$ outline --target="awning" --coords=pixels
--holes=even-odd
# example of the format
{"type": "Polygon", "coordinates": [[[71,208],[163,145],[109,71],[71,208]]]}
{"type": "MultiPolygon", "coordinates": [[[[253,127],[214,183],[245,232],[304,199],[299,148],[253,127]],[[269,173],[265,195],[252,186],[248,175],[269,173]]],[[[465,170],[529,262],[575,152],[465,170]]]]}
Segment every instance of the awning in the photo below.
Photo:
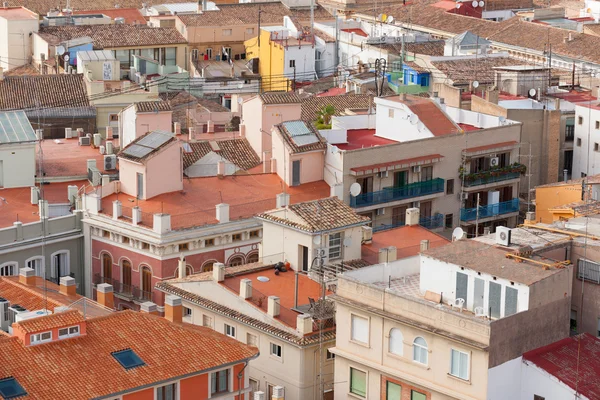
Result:
{"type": "Polygon", "coordinates": [[[494,144],[469,148],[463,150],[463,154],[470,155],[475,155],[488,153],[491,151],[495,151],[510,150],[516,147],[519,143],[516,141],[511,141],[507,142],[503,142],[494,144]]]}
{"type": "Polygon", "coordinates": [[[444,157],[439,154],[433,154],[424,156],[400,160],[384,163],[375,164],[361,167],[355,167],[350,169],[350,175],[359,176],[377,173],[377,172],[399,170],[415,166],[424,165],[441,161],[444,157]]]}

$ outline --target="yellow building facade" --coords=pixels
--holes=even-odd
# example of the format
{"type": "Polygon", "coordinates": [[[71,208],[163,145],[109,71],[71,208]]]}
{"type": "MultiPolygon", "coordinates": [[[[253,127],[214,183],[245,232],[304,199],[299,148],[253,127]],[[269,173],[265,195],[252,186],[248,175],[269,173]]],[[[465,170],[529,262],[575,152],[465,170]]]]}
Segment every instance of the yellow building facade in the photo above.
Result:
{"type": "Polygon", "coordinates": [[[260,34],[260,41],[255,39],[245,40],[246,54],[248,59],[259,58],[259,73],[262,79],[261,88],[263,92],[274,91],[290,91],[292,87],[291,80],[284,76],[285,64],[285,51],[284,46],[277,42],[271,40],[271,32],[261,29],[260,34]]]}

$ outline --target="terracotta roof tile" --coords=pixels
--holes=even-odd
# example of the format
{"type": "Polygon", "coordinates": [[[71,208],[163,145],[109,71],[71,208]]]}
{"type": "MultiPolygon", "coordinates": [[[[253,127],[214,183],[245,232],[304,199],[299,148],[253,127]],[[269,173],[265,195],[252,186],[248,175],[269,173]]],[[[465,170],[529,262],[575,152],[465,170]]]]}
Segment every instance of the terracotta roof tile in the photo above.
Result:
{"type": "MultiPolygon", "coordinates": [[[[23,6],[41,15],[46,15],[50,10],[55,9],[62,4],[63,7],[67,4],[58,2],[55,0],[9,0],[8,2],[9,6],[23,6]]],[[[93,1],[85,0],[70,0],[70,7],[76,13],[82,10],[103,10],[107,11],[111,9],[115,9],[115,0],[97,0],[93,1]]],[[[140,9],[141,3],[137,0],[119,0],[118,3],[121,9],[140,9]]],[[[157,4],[178,3],[182,0],[162,0],[153,2],[148,0],[148,5],[157,4]]]]}
{"type": "Polygon", "coordinates": [[[292,227],[313,233],[343,228],[352,225],[362,225],[366,224],[371,220],[367,217],[361,216],[337,197],[330,197],[328,198],[293,204],[286,208],[291,211],[299,217],[303,222],[300,222],[280,216],[281,213],[276,210],[259,214],[257,217],[264,220],[275,222],[292,227]]]}
{"type": "Polygon", "coordinates": [[[4,72],[4,76],[19,76],[36,75],[40,75],[40,73],[38,69],[32,65],[30,64],[25,64],[27,65],[20,66],[9,70],[4,72]]]}
{"type": "Polygon", "coordinates": [[[10,277],[0,277],[0,297],[4,298],[12,304],[18,304],[30,311],[40,310],[45,308],[51,311],[56,307],[61,306],[66,306],[82,298],[78,295],[74,296],[68,296],[64,295],[59,292],[59,286],[40,277],[36,277],[36,286],[29,286],[21,284],[17,275],[10,277]],[[45,292],[44,288],[48,289],[45,292]]]}
{"type": "Polygon", "coordinates": [[[304,121],[287,121],[283,123],[275,126],[275,130],[282,138],[292,153],[298,153],[319,150],[323,150],[327,148],[327,142],[321,135],[318,130],[316,130],[310,122],[304,121]],[[308,144],[302,144],[302,142],[297,140],[298,137],[314,135],[316,141],[308,144]],[[291,132],[290,130],[292,126],[296,127],[300,126],[307,133],[298,135],[295,131],[291,132]]]}
{"type": "Polygon", "coordinates": [[[86,320],[77,310],[69,310],[67,311],[25,320],[18,323],[19,326],[23,332],[28,333],[39,332],[72,325],[77,325],[86,320]]]}
{"type": "Polygon", "coordinates": [[[145,101],[141,102],[135,103],[135,108],[138,113],[149,113],[158,112],[171,111],[171,107],[168,101],[145,101]]]}
{"type": "Polygon", "coordinates": [[[223,106],[219,103],[215,101],[207,99],[199,98],[201,99],[197,99],[198,105],[198,106],[203,108],[210,112],[231,112],[231,110],[223,106]]]}
{"type": "Polygon", "coordinates": [[[297,104],[303,102],[300,96],[293,92],[267,92],[259,95],[264,105],[265,104],[297,104]]]}
{"type": "Polygon", "coordinates": [[[183,44],[187,43],[184,37],[174,28],[152,28],[145,25],[112,24],[110,25],[90,25],[41,27],[38,34],[44,39],[54,43],[87,36],[93,39],[93,46],[96,50],[110,48],[147,46],[156,45],[183,44]]]}
{"type": "Polygon", "coordinates": [[[335,115],[338,116],[345,112],[346,109],[367,109],[370,107],[374,108],[373,96],[364,94],[348,94],[344,95],[321,97],[312,97],[303,101],[301,105],[302,109],[302,113],[301,117],[303,121],[315,122],[318,116],[318,112],[325,106],[332,105],[335,111],[335,115]]]}
{"type": "Polygon", "coordinates": [[[40,345],[24,347],[19,338],[15,337],[0,340],[0,377],[12,376],[22,385],[28,395],[24,397],[39,400],[63,399],[67,390],[70,399],[75,400],[103,397],[117,397],[117,393],[134,391],[147,386],[189,375],[197,374],[216,367],[243,362],[258,356],[258,350],[210,329],[186,324],[174,324],[159,316],[131,311],[122,311],[107,316],[89,319],[86,323],[86,334],[66,340],[58,340],[40,345]],[[111,353],[131,348],[146,364],[126,371],[111,353]],[[77,377],[77,384],[72,380],[77,377]]]}
{"type": "Polygon", "coordinates": [[[122,8],[102,9],[98,9],[94,7],[96,9],[90,10],[75,10],[72,15],[83,15],[102,14],[107,16],[114,20],[116,18],[124,18],[126,24],[145,24],[146,20],[138,8],[122,8]]]}
{"type": "Polygon", "coordinates": [[[474,72],[477,71],[477,81],[481,84],[489,84],[495,82],[495,67],[501,67],[523,65],[535,66],[536,65],[524,61],[508,57],[489,57],[483,56],[476,59],[464,59],[432,61],[433,65],[457,85],[466,85],[473,81],[474,77],[474,72]]]}
{"type": "Polygon", "coordinates": [[[0,110],[7,110],[22,109],[27,111],[35,109],[39,107],[66,108],[81,108],[90,106],[84,81],[82,75],[56,74],[47,75],[6,76],[0,83],[0,110]]]}
{"type": "MultiPolygon", "coordinates": [[[[261,11],[261,25],[282,25],[284,16],[296,17],[300,21],[310,21],[310,9],[290,9],[277,0],[276,2],[225,4],[218,4],[219,10],[209,11],[199,14],[195,14],[179,15],[178,18],[187,26],[218,26],[258,24],[259,8],[261,11]]],[[[317,5],[314,9],[314,18],[316,21],[323,20],[333,20],[332,15],[321,6],[317,5]]]]}
{"type": "MultiPolygon", "coordinates": [[[[234,164],[242,170],[248,170],[261,164],[260,159],[245,137],[235,139],[224,140],[216,141],[221,151],[216,151],[222,158],[234,164]]],[[[212,151],[214,150],[208,141],[196,142],[189,143],[193,153],[188,153],[184,151],[183,156],[183,164],[184,170],[189,167],[212,151]]]]}

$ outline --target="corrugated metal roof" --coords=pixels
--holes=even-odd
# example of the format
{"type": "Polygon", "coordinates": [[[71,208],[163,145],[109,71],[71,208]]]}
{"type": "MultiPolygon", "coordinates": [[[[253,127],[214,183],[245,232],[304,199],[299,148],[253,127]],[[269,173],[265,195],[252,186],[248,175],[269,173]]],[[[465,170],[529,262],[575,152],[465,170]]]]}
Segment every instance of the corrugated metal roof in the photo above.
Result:
{"type": "Polygon", "coordinates": [[[27,117],[31,119],[42,118],[96,118],[97,113],[95,107],[81,107],[65,108],[60,107],[56,108],[38,109],[33,109],[25,111],[27,117]]]}
{"type": "Polygon", "coordinates": [[[14,111],[10,112],[0,112],[0,144],[13,143],[33,142],[36,141],[36,137],[35,132],[28,119],[24,111],[14,111]]]}

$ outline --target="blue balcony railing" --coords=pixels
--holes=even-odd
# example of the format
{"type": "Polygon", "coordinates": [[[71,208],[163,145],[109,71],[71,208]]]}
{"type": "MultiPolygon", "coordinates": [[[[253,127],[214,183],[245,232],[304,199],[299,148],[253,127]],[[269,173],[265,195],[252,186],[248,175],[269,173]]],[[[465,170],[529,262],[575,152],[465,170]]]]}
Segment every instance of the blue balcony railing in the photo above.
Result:
{"type": "Polygon", "coordinates": [[[444,192],[445,186],[445,181],[441,177],[427,181],[414,183],[399,187],[388,187],[376,192],[364,193],[350,199],[350,205],[355,208],[359,207],[363,207],[395,201],[402,200],[444,192]]]}
{"type": "Polygon", "coordinates": [[[492,183],[500,182],[508,180],[520,178],[521,174],[518,172],[507,172],[496,176],[488,176],[484,177],[484,176],[474,179],[470,180],[465,179],[464,186],[466,187],[470,187],[489,184],[492,183]]]}
{"type": "MultiPolygon", "coordinates": [[[[423,217],[419,219],[419,225],[420,225],[428,229],[434,229],[442,227],[444,223],[444,214],[437,214],[431,217],[423,217]]],[[[400,221],[395,223],[389,224],[384,224],[377,226],[373,226],[373,232],[377,232],[395,228],[405,226],[405,221],[400,221]]]]}
{"type": "Polygon", "coordinates": [[[472,221],[477,219],[482,219],[501,215],[520,211],[519,210],[519,200],[520,199],[516,198],[509,201],[492,204],[479,207],[479,211],[477,208],[461,209],[461,221],[472,221]]]}

